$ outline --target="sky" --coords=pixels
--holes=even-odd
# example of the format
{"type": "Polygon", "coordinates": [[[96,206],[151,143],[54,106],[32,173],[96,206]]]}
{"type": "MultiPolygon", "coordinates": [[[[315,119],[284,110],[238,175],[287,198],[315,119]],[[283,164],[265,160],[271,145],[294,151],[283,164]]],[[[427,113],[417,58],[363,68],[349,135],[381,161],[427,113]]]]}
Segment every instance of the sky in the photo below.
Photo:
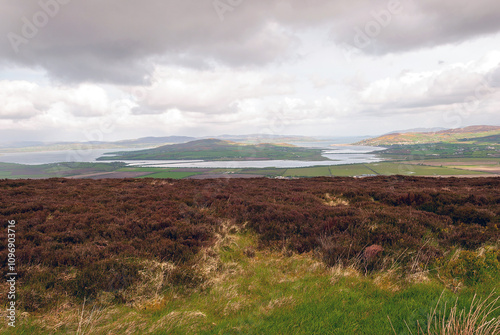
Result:
{"type": "Polygon", "coordinates": [[[148,136],[213,136],[225,134],[296,135],[341,137],[383,134],[395,130],[438,127],[453,128],[483,124],[500,126],[500,2],[496,0],[288,0],[46,0],[32,1],[0,0],[0,141],[111,141],[148,136]]]}

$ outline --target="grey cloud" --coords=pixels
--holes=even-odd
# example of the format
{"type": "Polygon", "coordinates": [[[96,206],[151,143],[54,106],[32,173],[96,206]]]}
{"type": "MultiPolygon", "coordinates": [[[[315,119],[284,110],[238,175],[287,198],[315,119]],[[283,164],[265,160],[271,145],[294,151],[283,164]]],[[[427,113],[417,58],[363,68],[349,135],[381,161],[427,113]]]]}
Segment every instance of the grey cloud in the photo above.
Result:
{"type": "MultiPolygon", "coordinates": [[[[68,82],[94,81],[127,84],[140,84],[148,82],[152,62],[162,62],[196,68],[207,68],[216,63],[232,67],[262,66],[291,56],[291,52],[300,42],[294,34],[309,28],[332,28],[331,36],[336,43],[354,45],[356,28],[365,29],[366,24],[374,20],[373,12],[379,13],[388,9],[392,0],[333,1],[329,0],[262,0],[244,1],[222,15],[223,21],[214,8],[214,0],[105,0],[40,0],[36,1],[1,1],[0,9],[0,61],[33,67],[43,67],[52,77],[68,82]],[[9,40],[10,32],[27,39],[17,46],[20,52],[15,52],[9,40]],[[26,22],[36,22],[41,27],[29,32],[26,22]],[[44,16],[49,19],[44,23],[44,16]]],[[[496,0],[441,0],[401,0],[403,12],[390,18],[390,22],[362,51],[366,53],[379,54],[397,52],[449,43],[457,43],[476,36],[498,32],[500,28],[500,3],[496,0]]]]}
{"type": "MultiPolygon", "coordinates": [[[[494,84],[497,76],[500,72],[498,67],[488,73],[484,74],[468,70],[467,68],[450,68],[429,78],[405,87],[403,93],[396,91],[392,93],[389,91],[384,93],[384,99],[379,101],[367,100],[364,101],[364,113],[393,114],[407,113],[408,114],[425,112],[442,109],[453,110],[460,110],[469,104],[478,105],[482,106],[496,100],[500,90],[494,84]],[[420,93],[414,94],[413,92],[420,92],[421,86],[425,86],[425,90],[420,93]]],[[[394,80],[392,87],[397,87],[399,82],[402,86],[404,81],[401,77],[394,80]]]]}
{"type": "Polygon", "coordinates": [[[220,20],[211,0],[183,0],[169,1],[151,0],[147,1],[119,0],[100,1],[96,0],[72,1],[65,5],[54,5],[58,0],[40,0],[39,4],[32,2],[1,2],[0,7],[0,33],[3,37],[0,43],[0,59],[32,67],[41,66],[56,78],[66,81],[89,81],[137,84],[147,81],[148,61],[152,59],[179,61],[189,66],[200,67],[216,62],[231,66],[262,65],[274,61],[296,42],[293,37],[269,24],[268,15],[261,15],[259,5],[252,9],[251,3],[244,3],[232,12],[227,12],[224,21],[220,20]],[[59,8],[45,26],[29,31],[27,22],[34,23],[45,11],[40,4],[52,3],[52,8],[59,8]],[[17,36],[14,43],[8,39],[17,36]],[[24,39],[21,43],[17,37],[24,39]]]}
{"type": "Polygon", "coordinates": [[[491,87],[500,87],[500,64],[498,67],[489,73],[487,77],[488,83],[491,87]]]}
{"type": "Polygon", "coordinates": [[[387,0],[385,1],[373,1],[358,9],[358,16],[352,13],[344,19],[334,23],[331,36],[336,43],[347,45],[359,49],[366,54],[383,54],[393,52],[401,52],[447,44],[463,42],[471,38],[500,32],[500,3],[495,0],[470,1],[466,0],[446,0],[442,1],[428,0],[387,0]],[[400,11],[391,12],[391,3],[400,3],[400,11]]]}

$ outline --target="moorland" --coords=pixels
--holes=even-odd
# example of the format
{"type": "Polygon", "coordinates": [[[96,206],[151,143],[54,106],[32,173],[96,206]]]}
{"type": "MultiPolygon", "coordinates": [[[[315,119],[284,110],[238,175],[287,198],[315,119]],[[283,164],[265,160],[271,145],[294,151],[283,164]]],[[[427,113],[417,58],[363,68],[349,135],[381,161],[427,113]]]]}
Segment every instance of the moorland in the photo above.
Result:
{"type": "MultiPolygon", "coordinates": [[[[0,220],[5,231],[8,220],[16,220],[16,248],[18,303],[19,310],[17,328],[1,329],[4,334],[65,334],[69,332],[98,334],[275,333],[402,334],[417,333],[418,328],[436,327],[453,317],[449,310],[476,312],[477,301],[484,302],[478,315],[499,304],[494,291],[500,290],[500,197],[499,178],[425,178],[394,176],[380,176],[365,178],[314,178],[279,180],[267,178],[194,180],[128,179],[75,180],[58,178],[39,180],[0,180],[0,220]]],[[[8,251],[4,239],[0,241],[0,258],[6,259],[8,251]]],[[[486,320],[498,318],[499,310],[492,310],[486,320]]],[[[2,306],[7,302],[2,294],[2,306]]]]}

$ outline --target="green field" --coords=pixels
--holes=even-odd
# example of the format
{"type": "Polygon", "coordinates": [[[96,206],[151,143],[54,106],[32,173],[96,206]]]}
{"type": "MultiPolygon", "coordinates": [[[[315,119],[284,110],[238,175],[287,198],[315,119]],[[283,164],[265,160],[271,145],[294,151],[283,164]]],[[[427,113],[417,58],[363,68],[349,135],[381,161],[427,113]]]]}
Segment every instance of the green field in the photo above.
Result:
{"type": "Polygon", "coordinates": [[[96,173],[110,172],[115,171],[125,166],[125,163],[118,162],[110,163],[60,163],[36,165],[28,165],[4,163],[0,163],[0,178],[7,179],[38,179],[58,177],[67,177],[77,175],[96,173]]]}
{"type": "Polygon", "coordinates": [[[468,159],[473,158],[485,158],[500,157],[500,145],[494,145],[462,143],[429,143],[427,144],[399,145],[394,145],[388,146],[388,149],[378,152],[379,156],[391,159],[405,159],[409,160],[418,159],[428,159],[437,158],[441,159],[446,158],[468,159]]]}
{"type": "Polygon", "coordinates": [[[242,169],[237,172],[237,173],[248,174],[253,174],[269,176],[282,176],[286,174],[287,169],[273,168],[265,168],[259,169],[245,168],[247,169],[242,169]]]}
{"type": "Polygon", "coordinates": [[[445,167],[427,166],[417,165],[398,163],[372,163],[365,165],[374,170],[377,174],[384,175],[407,175],[422,176],[445,175],[479,175],[485,173],[478,172],[459,169],[455,169],[450,167],[445,167]]]}
{"type": "Polygon", "coordinates": [[[169,179],[181,179],[186,178],[192,176],[201,174],[202,173],[190,172],[183,172],[169,171],[165,171],[163,172],[159,172],[144,176],[138,177],[141,178],[148,178],[169,179]]]}
{"type": "Polygon", "coordinates": [[[117,170],[117,172],[152,172],[150,173],[157,172],[163,172],[167,170],[172,170],[170,169],[162,168],[144,167],[125,167],[127,168],[122,168],[117,170]]]}
{"type": "Polygon", "coordinates": [[[428,159],[422,160],[408,161],[408,163],[416,164],[419,163],[424,164],[424,165],[429,163],[433,164],[438,163],[443,163],[458,162],[456,161],[463,163],[463,165],[470,165],[485,164],[485,163],[494,165],[495,164],[500,164],[500,158],[493,158],[489,157],[491,158],[440,158],[428,159]]]}
{"type": "Polygon", "coordinates": [[[330,166],[329,168],[332,176],[346,177],[351,176],[358,176],[374,174],[374,172],[369,169],[363,164],[354,164],[350,165],[344,165],[330,166]]]}
{"type": "MultiPolygon", "coordinates": [[[[495,166],[499,164],[500,158],[445,158],[444,159],[418,160],[403,162],[393,161],[365,164],[358,164],[308,167],[302,168],[251,168],[229,169],[220,168],[212,169],[193,169],[186,172],[179,168],[137,167],[125,167],[125,163],[64,163],[41,165],[25,165],[0,163],[0,179],[37,179],[57,177],[75,177],[110,172],[131,172],[150,173],[137,178],[165,178],[180,179],[201,174],[209,175],[232,174],[241,174],[260,175],[270,177],[310,177],[323,176],[346,177],[377,175],[396,175],[394,174],[421,176],[478,175],[496,175],[493,173],[468,170],[468,168],[478,168],[482,166],[495,166]]],[[[118,173],[116,178],[123,178],[118,173]]]]}
{"type": "Polygon", "coordinates": [[[297,168],[295,168],[287,169],[283,176],[290,177],[307,177],[326,176],[330,176],[330,171],[328,166],[321,166],[319,167],[297,168]]]}

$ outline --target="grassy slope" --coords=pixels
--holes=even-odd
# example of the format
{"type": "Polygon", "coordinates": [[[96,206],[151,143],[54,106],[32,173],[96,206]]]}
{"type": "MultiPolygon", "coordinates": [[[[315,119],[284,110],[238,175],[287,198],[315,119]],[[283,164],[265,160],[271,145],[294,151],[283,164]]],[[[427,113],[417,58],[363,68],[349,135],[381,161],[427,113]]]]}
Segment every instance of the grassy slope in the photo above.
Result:
{"type": "Polygon", "coordinates": [[[321,156],[321,150],[303,148],[286,145],[270,144],[248,145],[219,140],[200,140],[187,143],[164,146],[152,149],[129,152],[117,152],[116,156],[99,158],[99,160],[204,160],[221,161],[230,160],[328,160],[321,156]]]}
{"type": "Polygon", "coordinates": [[[426,159],[439,157],[440,158],[481,158],[500,157],[500,146],[498,145],[493,146],[484,144],[456,143],[429,143],[427,144],[395,145],[390,146],[385,150],[379,152],[379,155],[386,158],[393,159],[426,159]]]}
{"type": "Polygon", "coordinates": [[[96,305],[60,307],[57,314],[42,314],[35,317],[22,317],[15,329],[3,329],[3,334],[63,334],[75,332],[81,319],[93,327],[89,334],[192,334],[322,334],[326,333],[343,334],[392,334],[393,326],[397,334],[408,334],[406,324],[415,332],[417,322],[426,325],[427,316],[437,304],[442,293],[441,302],[450,306],[458,299],[460,308],[466,308],[475,292],[484,297],[493,289],[500,289],[499,281],[492,281],[463,289],[456,293],[445,289],[444,285],[424,272],[412,280],[397,277],[397,263],[392,270],[381,272],[367,277],[352,268],[328,268],[308,254],[298,255],[286,255],[279,251],[257,250],[257,237],[248,233],[221,234],[215,246],[204,253],[198,264],[198,270],[207,274],[211,284],[203,289],[187,290],[181,288],[171,289],[134,307],[119,305],[96,305]]]}
{"type": "Polygon", "coordinates": [[[40,179],[58,177],[65,177],[83,174],[110,172],[115,171],[126,165],[120,162],[108,163],[75,163],[69,162],[67,163],[44,164],[40,165],[28,165],[4,163],[0,163],[0,179],[40,179]]]}
{"type": "Polygon", "coordinates": [[[451,143],[457,143],[464,139],[473,142],[478,141],[476,142],[494,143],[498,143],[498,135],[500,135],[500,127],[476,126],[478,127],[469,127],[460,129],[425,133],[399,133],[384,135],[374,138],[361,141],[361,142],[356,143],[362,145],[387,146],[400,144],[407,145],[415,144],[436,143],[444,142],[451,143]]]}
{"type": "Polygon", "coordinates": [[[323,166],[319,167],[299,168],[290,169],[287,169],[285,173],[283,175],[288,177],[289,176],[293,177],[296,176],[306,177],[321,176],[329,176],[332,174],[331,173],[328,166],[323,166]]]}
{"type": "Polygon", "coordinates": [[[451,167],[446,167],[424,166],[407,164],[387,163],[373,163],[367,165],[378,174],[383,175],[408,175],[421,176],[444,175],[479,175],[484,173],[466,170],[458,169],[451,167]]]}
{"type": "Polygon", "coordinates": [[[440,158],[458,158],[462,159],[475,158],[483,158],[500,157],[500,127],[477,126],[475,127],[469,127],[432,133],[404,133],[390,134],[362,141],[356,144],[374,146],[384,146],[389,148],[379,152],[380,156],[390,160],[406,160],[440,158]]]}
{"type": "Polygon", "coordinates": [[[181,179],[186,178],[192,176],[201,174],[202,173],[188,172],[181,172],[166,170],[167,171],[155,173],[140,177],[138,178],[150,178],[169,179],[181,179]]]}

